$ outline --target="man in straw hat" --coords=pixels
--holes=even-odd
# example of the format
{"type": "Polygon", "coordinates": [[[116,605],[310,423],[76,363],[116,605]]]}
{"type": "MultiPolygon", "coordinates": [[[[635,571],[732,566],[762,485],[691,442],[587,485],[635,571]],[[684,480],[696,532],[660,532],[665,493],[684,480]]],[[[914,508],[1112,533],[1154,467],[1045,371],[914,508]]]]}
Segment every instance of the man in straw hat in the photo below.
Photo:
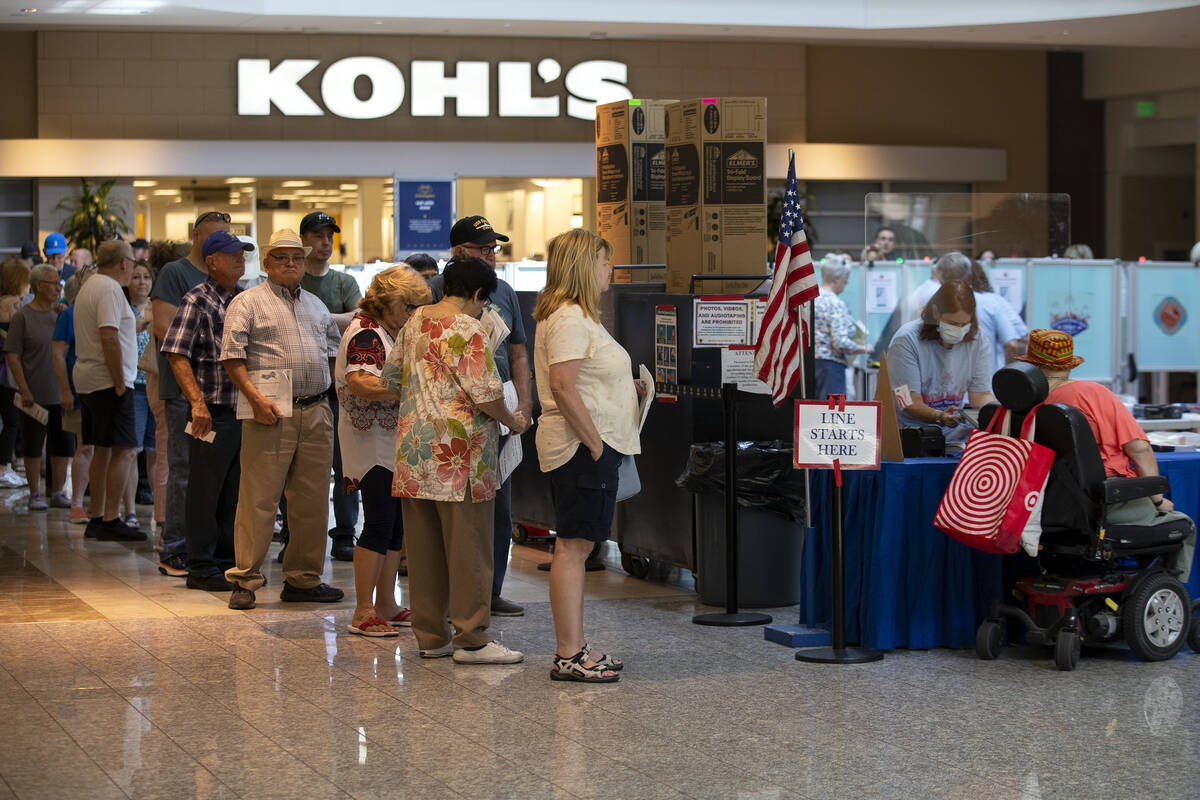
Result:
{"type": "Polygon", "coordinates": [[[255,591],[266,583],[261,571],[271,541],[276,510],[281,492],[286,490],[291,538],[283,560],[285,583],[279,599],[286,602],[339,602],[344,592],[320,582],[326,555],[329,484],[333,453],[333,416],[327,398],[332,364],[341,341],[338,329],[322,300],[300,287],[308,249],[294,230],[282,229],[274,232],[261,253],[267,280],[233,298],[225,315],[221,360],[240,393],[238,417],[243,419],[239,499],[235,523],[235,567],[226,571],[226,579],[235,585],[228,607],[243,610],[255,607],[255,591]]]}
{"type": "MultiPolygon", "coordinates": [[[[1158,476],[1159,472],[1153,451],[1145,434],[1132,415],[1109,389],[1095,382],[1070,379],[1070,372],[1085,360],[1073,353],[1073,338],[1067,333],[1049,329],[1038,329],[1031,332],[1028,351],[1018,359],[1038,366],[1045,375],[1050,389],[1046,402],[1072,406],[1083,413],[1092,428],[1108,477],[1158,476]]],[[[1105,521],[1114,525],[1156,525],[1172,519],[1187,518],[1175,510],[1171,500],[1159,494],[1108,505],[1105,521]]],[[[1177,556],[1174,568],[1181,572],[1181,580],[1186,583],[1189,577],[1194,554],[1195,525],[1177,556]]]]}

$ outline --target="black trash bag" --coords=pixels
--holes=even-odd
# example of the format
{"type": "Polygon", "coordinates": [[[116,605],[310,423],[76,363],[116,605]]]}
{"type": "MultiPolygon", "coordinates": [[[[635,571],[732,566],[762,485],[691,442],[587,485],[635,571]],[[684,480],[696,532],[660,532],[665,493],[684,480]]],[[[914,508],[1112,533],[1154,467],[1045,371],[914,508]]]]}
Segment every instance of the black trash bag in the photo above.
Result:
{"type": "MultiPolygon", "coordinates": [[[[740,507],[761,509],[775,513],[803,525],[805,514],[803,472],[792,467],[793,449],[777,440],[772,442],[739,442],[737,457],[737,503],[740,507]]],[[[725,493],[725,453],[724,442],[691,444],[686,470],[675,482],[678,487],[700,494],[725,493]]]]}

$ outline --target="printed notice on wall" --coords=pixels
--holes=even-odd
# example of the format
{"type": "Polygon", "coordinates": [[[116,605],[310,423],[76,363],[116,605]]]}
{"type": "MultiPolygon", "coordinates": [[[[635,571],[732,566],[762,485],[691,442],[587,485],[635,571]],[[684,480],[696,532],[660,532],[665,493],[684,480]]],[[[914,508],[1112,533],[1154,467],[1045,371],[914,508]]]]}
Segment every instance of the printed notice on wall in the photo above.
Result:
{"type": "Polygon", "coordinates": [[[733,345],[721,350],[721,383],[735,383],[739,391],[761,394],[770,394],[770,387],[756,377],[754,368],[755,352],[755,345],[733,345]]]}
{"type": "Polygon", "coordinates": [[[867,313],[891,313],[896,307],[898,296],[897,282],[898,278],[898,273],[894,271],[884,271],[870,270],[868,280],[867,313]]]}
{"type": "Polygon", "coordinates": [[[694,300],[693,347],[720,347],[753,344],[751,338],[753,323],[752,301],[737,296],[703,297],[694,300]]]}
{"type": "Polygon", "coordinates": [[[995,292],[1008,302],[1016,311],[1020,312],[1024,305],[1023,270],[1019,268],[994,268],[991,272],[989,278],[995,292]]]}
{"type": "Polygon", "coordinates": [[[677,397],[678,373],[677,308],[673,305],[657,305],[655,312],[655,381],[657,385],[656,399],[666,402],[673,402],[677,397]]]}

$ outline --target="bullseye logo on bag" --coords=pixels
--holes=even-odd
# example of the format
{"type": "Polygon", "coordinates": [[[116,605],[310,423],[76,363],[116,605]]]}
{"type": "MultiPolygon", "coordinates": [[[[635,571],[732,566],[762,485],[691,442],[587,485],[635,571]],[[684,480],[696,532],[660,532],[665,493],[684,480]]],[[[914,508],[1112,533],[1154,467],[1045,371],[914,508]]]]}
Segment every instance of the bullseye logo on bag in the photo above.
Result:
{"type": "Polygon", "coordinates": [[[1027,510],[1032,510],[1038,505],[1040,494],[1039,492],[1029,492],[1025,498],[1025,506],[1027,510]]]}
{"type": "Polygon", "coordinates": [[[486,118],[492,116],[491,91],[493,77],[497,85],[498,118],[556,118],[562,115],[564,91],[567,116],[593,121],[597,104],[633,98],[627,85],[627,65],[619,61],[597,60],[578,62],[564,73],[560,62],[548,57],[537,62],[538,96],[534,92],[534,63],[521,61],[502,61],[495,65],[482,61],[456,61],[452,66],[454,74],[448,77],[446,61],[411,60],[407,82],[399,66],[389,60],[369,55],[337,59],[324,70],[319,87],[324,109],[298,84],[322,63],[316,59],[284,59],[273,66],[270,59],[246,58],[237,60],[238,116],[268,116],[273,107],[286,116],[323,116],[326,112],[347,119],[378,119],[398,112],[407,97],[411,117],[445,117],[447,99],[455,99],[455,116],[462,118],[486,118]]]}

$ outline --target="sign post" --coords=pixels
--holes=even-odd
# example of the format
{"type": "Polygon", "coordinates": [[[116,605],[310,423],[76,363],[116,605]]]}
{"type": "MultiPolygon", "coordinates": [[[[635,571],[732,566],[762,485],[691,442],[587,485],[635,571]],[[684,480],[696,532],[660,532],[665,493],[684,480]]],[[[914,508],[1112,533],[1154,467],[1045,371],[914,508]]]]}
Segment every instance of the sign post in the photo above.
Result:
{"type": "Polygon", "coordinates": [[[833,395],[826,401],[795,401],[794,467],[798,469],[833,469],[835,479],[831,484],[832,534],[832,646],[799,650],[795,656],[796,660],[814,663],[856,664],[881,660],[884,653],[867,648],[846,646],[845,623],[845,576],[842,495],[842,469],[880,469],[881,404],[877,402],[846,402],[844,395],[833,395]]]}

